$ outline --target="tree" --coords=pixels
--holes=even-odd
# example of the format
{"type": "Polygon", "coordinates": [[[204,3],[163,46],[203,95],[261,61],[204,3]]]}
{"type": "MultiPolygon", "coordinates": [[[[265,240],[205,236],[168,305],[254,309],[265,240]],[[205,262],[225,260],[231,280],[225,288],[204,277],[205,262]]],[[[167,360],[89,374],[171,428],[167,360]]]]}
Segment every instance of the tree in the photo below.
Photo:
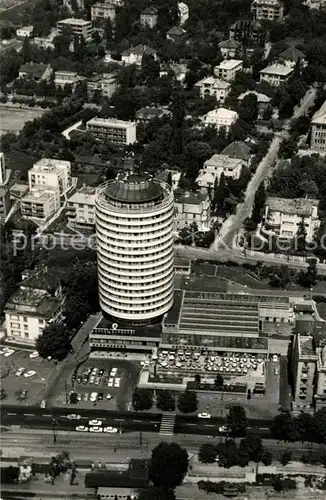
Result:
{"type": "Polygon", "coordinates": [[[53,323],[44,329],[43,333],[37,338],[36,343],[36,348],[41,358],[48,359],[46,358],[50,357],[55,360],[61,361],[67,356],[69,352],[72,352],[72,347],[70,341],[71,336],[69,332],[64,325],[57,323],[53,323]]]}
{"type": "Polygon", "coordinates": [[[189,463],[188,454],[186,450],[182,448],[176,443],[170,443],[162,442],[153,449],[152,453],[150,471],[150,478],[154,485],[173,489],[181,484],[187,472],[189,463]]]}
{"type": "Polygon", "coordinates": [[[235,405],[230,408],[229,413],[227,417],[227,425],[233,435],[243,435],[246,431],[247,426],[248,428],[248,419],[246,415],[245,409],[239,405],[235,405]]]}
{"type": "Polygon", "coordinates": [[[200,462],[205,463],[214,463],[216,459],[217,455],[217,451],[216,446],[210,443],[206,443],[202,444],[199,450],[198,457],[200,462]]]}
{"type": "Polygon", "coordinates": [[[214,386],[217,388],[223,388],[224,380],[222,375],[221,374],[217,374],[214,381],[214,386]]]}
{"type": "Polygon", "coordinates": [[[258,224],[260,222],[262,214],[262,211],[265,204],[266,198],[266,194],[265,190],[264,181],[262,181],[257,190],[255,196],[253,209],[251,218],[254,222],[258,224]]]}
{"type": "Polygon", "coordinates": [[[283,140],[280,145],[279,152],[279,157],[282,158],[292,158],[296,153],[298,149],[297,140],[292,137],[283,140]]]}
{"type": "Polygon", "coordinates": [[[22,53],[24,60],[25,63],[30,62],[33,60],[31,47],[29,38],[26,35],[23,42],[22,53]]]}
{"type": "Polygon", "coordinates": [[[175,409],[175,399],[173,395],[170,391],[166,390],[160,390],[156,391],[156,407],[163,411],[174,411],[175,409]]]}
{"type": "Polygon", "coordinates": [[[311,414],[302,412],[295,418],[295,426],[299,435],[301,442],[308,441],[312,441],[316,438],[315,419],[311,414]]]}
{"type": "Polygon", "coordinates": [[[264,450],[262,455],[261,460],[263,464],[263,465],[268,466],[272,464],[272,455],[268,450],[264,450]]]}
{"type": "Polygon", "coordinates": [[[319,442],[324,443],[326,443],[326,408],[321,408],[315,413],[314,418],[314,425],[316,429],[317,439],[318,437],[319,442]]]}
{"type": "Polygon", "coordinates": [[[176,498],[173,490],[168,488],[162,487],[149,486],[147,489],[142,491],[137,498],[139,500],[176,500],[176,498]]]}
{"type": "Polygon", "coordinates": [[[153,85],[159,76],[160,70],[160,64],[152,55],[144,54],[142,60],[141,67],[142,77],[145,85],[153,85]]]}
{"type": "Polygon", "coordinates": [[[247,466],[250,460],[250,450],[247,441],[244,439],[242,439],[239,444],[238,455],[238,459],[237,463],[242,467],[243,467],[247,466]]]}
{"type": "Polygon", "coordinates": [[[283,466],[285,466],[291,461],[292,455],[292,451],[287,449],[288,450],[284,450],[280,455],[280,461],[283,466]]]}
{"type": "Polygon", "coordinates": [[[196,375],[195,373],[195,380],[196,384],[200,385],[201,381],[201,376],[198,372],[196,375]]]}
{"type": "Polygon", "coordinates": [[[181,394],[180,395],[178,401],[178,408],[180,412],[185,413],[192,413],[197,411],[198,405],[197,396],[195,391],[193,391],[187,390],[181,394]]]}
{"type": "Polygon", "coordinates": [[[251,461],[260,462],[262,458],[263,452],[263,446],[261,437],[255,432],[254,431],[250,431],[247,435],[241,442],[242,442],[247,446],[249,455],[249,460],[251,461]]]}
{"type": "Polygon", "coordinates": [[[304,218],[302,218],[299,224],[295,238],[296,240],[296,247],[299,252],[304,252],[306,249],[306,241],[307,231],[306,231],[304,218]]]}
{"type": "Polygon", "coordinates": [[[149,389],[141,388],[136,388],[133,393],[132,400],[132,405],[135,411],[142,411],[149,410],[152,408],[153,404],[153,391],[149,389]]]}
{"type": "Polygon", "coordinates": [[[219,443],[217,446],[217,451],[219,458],[219,462],[220,466],[228,468],[238,464],[238,450],[237,443],[232,439],[228,439],[223,443],[219,443]]]}
{"type": "Polygon", "coordinates": [[[274,439],[287,441],[292,442],[296,441],[299,437],[298,433],[296,428],[294,419],[291,417],[290,413],[283,413],[276,416],[273,421],[271,427],[271,433],[274,439]]]}

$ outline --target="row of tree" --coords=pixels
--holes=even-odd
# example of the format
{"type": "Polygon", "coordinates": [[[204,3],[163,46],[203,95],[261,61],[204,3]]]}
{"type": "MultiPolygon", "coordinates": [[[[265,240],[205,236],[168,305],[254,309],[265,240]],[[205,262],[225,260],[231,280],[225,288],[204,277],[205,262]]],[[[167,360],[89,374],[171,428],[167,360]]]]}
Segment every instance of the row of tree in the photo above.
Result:
{"type": "MultiPolygon", "coordinates": [[[[198,404],[196,392],[187,390],[179,395],[178,398],[174,394],[167,390],[156,390],[155,406],[162,411],[175,411],[177,405],[178,410],[183,413],[193,413],[197,411],[198,404]]],[[[154,404],[154,392],[149,389],[144,389],[136,388],[133,394],[132,402],[133,408],[137,411],[143,411],[150,410],[154,404]]]]}
{"type": "Polygon", "coordinates": [[[298,441],[305,442],[305,441],[309,442],[326,443],[326,408],[323,408],[312,414],[302,412],[297,416],[293,417],[290,413],[282,413],[276,416],[273,421],[271,427],[271,433],[273,438],[287,442],[293,442],[298,441]]]}

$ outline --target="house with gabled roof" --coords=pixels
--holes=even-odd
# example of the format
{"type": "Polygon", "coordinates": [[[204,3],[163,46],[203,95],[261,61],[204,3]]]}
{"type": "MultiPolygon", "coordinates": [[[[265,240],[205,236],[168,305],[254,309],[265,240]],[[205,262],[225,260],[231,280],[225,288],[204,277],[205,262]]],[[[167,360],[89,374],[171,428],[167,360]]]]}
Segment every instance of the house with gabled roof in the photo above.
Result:
{"type": "Polygon", "coordinates": [[[224,104],[226,98],[231,90],[231,84],[228,82],[217,78],[213,76],[209,76],[204,78],[195,84],[195,87],[199,88],[201,98],[205,98],[207,95],[216,97],[216,100],[224,104]]]}
{"type": "Polygon", "coordinates": [[[19,70],[19,78],[30,79],[36,81],[36,82],[41,81],[49,81],[53,72],[50,64],[47,64],[30,62],[22,65],[19,70]]]}
{"type": "Polygon", "coordinates": [[[241,43],[238,41],[233,39],[229,39],[223,41],[218,44],[221,54],[224,59],[235,59],[241,49],[241,43]]]}
{"type": "Polygon", "coordinates": [[[305,54],[298,49],[296,47],[292,45],[285,50],[280,54],[278,55],[277,59],[279,63],[284,65],[285,66],[292,68],[300,61],[304,67],[307,63],[306,64],[305,54]]]}
{"type": "Polygon", "coordinates": [[[185,39],[186,34],[186,30],[185,30],[179,26],[174,26],[167,32],[166,36],[167,40],[169,40],[175,43],[182,43],[185,39]]]}
{"type": "Polygon", "coordinates": [[[152,29],[157,25],[158,16],[158,12],[157,8],[153,6],[148,6],[140,15],[140,23],[142,27],[146,27],[152,29]]]}
{"type": "Polygon", "coordinates": [[[121,55],[122,61],[127,65],[134,64],[140,66],[142,62],[142,59],[144,55],[148,55],[153,56],[156,61],[157,57],[157,51],[154,49],[146,45],[140,44],[134,47],[131,47],[123,52],[121,55]]]}

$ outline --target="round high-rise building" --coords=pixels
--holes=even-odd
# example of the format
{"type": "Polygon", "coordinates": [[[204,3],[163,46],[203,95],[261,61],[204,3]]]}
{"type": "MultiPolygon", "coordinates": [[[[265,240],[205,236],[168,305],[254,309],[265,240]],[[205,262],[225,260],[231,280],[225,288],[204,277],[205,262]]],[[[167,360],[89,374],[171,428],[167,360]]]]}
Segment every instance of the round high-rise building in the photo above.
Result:
{"type": "Polygon", "coordinates": [[[173,303],[174,271],[174,247],[173,243],[174,221],[174,200],[172,188],[166,183],[133,174],[128,174],[98,186],[96,194],[96,224],[98,271],[100,305],[103,312],[111,318],[134,324],[146,324],[161,316],[169,310],[173,303]]]}

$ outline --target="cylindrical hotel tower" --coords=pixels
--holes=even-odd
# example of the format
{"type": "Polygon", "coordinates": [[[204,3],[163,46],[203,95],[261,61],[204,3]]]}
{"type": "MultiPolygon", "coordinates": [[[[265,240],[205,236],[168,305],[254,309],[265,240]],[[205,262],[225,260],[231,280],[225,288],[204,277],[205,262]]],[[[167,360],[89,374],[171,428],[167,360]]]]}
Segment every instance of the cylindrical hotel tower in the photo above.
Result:
{"type": "Polygon", "coordinates": [[[174,269],[174,247],[173,243],[174,221],[174,200],[172,188],[166,183],[133,174],[128,174],[113,181],[109,181],[99,186],[96,193],[96,224],[98,271],[100,305],[104,314],[119,321],[135,324],[146,324],[161,316],[170,309],[173,303],[174,269]]]}

